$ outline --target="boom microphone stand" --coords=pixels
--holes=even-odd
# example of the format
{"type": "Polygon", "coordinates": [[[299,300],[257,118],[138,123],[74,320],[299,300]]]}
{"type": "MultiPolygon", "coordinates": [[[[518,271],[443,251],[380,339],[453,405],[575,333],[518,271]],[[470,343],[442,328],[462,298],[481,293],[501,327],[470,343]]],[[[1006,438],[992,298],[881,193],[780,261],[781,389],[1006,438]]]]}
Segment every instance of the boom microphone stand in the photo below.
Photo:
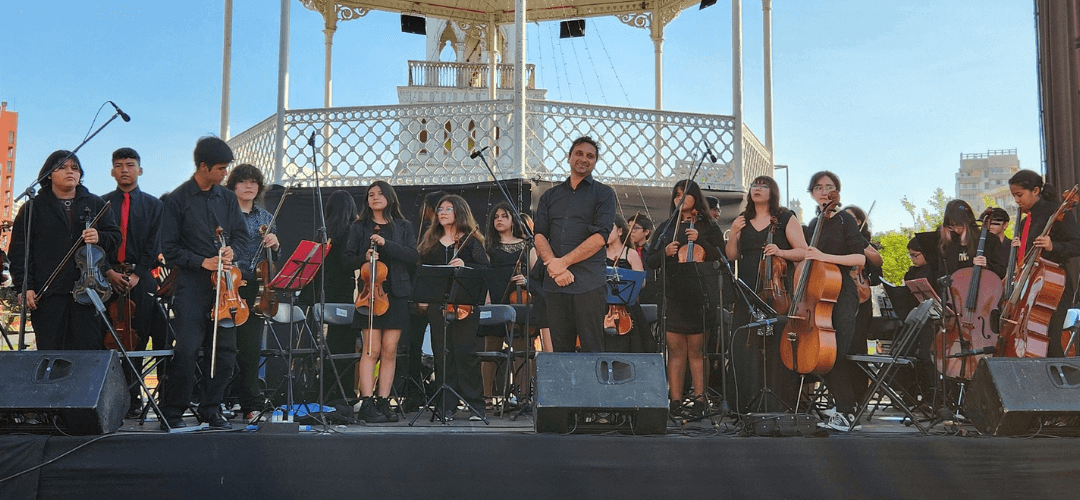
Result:
{"type": "Polygon", "coordinates": [[[115,119],[121,117],[126,122],[130,121],[130,117],[119,109],[111,100],[106,103],[112,104],[116,112],[94,132],[88,136],[73,150],[28,186],[14,201],[17,202],[23,198],[27,198],[25,211],[27,218],[25,226],[23,264],[23,276],[20,297],[24,298],[20,308],[20,323],[18,339],[18,350],[25,350],[28,346],[25,342],[25,330],[27,311],[25,304],[25,299],[28,288],[30,244],[32,229],[34,202],[36,195],[36,186],[65,164],[67,160],[71,158],[86,144],[91,140],[115,119]]]}

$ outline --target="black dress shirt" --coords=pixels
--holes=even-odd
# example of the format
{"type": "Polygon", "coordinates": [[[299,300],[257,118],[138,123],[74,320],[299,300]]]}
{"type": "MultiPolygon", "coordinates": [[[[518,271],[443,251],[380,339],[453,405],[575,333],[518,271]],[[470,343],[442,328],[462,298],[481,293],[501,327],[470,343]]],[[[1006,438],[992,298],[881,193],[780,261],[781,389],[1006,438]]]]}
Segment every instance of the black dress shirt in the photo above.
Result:
{"type": "Polygon", "coordinates": [[[222,227],[226,244],[234,249],[244,247],[249,239],[244,217],[234,193],[219,185],[213,185],[208,191],[202,191],[192,177],[175,189],[165,198],[160,235],[161,252],[169,265],[193,271],[201,269],[204,259],[216,256],[220,247],[215,232],[216,227],[222,227]]]}
{"type": "MultiPolygon", "coordinates": [[[[1053,251],[1043,251],[1042,256],[1060,265],[1064,268],[1068,260],[1074,257],[1080,256],[1080,230],[1072,210],[1065,212],[1063,221],[1055,222],[1049,234],[1053,244],[1053,251]]],[[[1031,208],[1029,214],[1022,220],[1018,230],[1014,231],[1014,238],[1020,238],[1023,233],[1024,225],[1031,224],[1028,234],[1024,254],[1025,256],[1032,251],[1035,238],[1041,234],[1047,223],[1061,205],[1040,198],[1031,208]]]]}
{"type": "MultiPolygon", "coordinates": [[[[163,208],[163,203],[157,198],[142,191],[137,187],[130,192],[130,203],[127,229],[125,255],[125,262],[135,265],[136,270],[145,269],[152,269],[157,266],[159,250],[158,245],[158,238],[163,208]]],[[[104,200],[111,202],[110,214],[118,227],[120,226],[124,196],[124,192],[118,189],[102,196],[104,200]]],[[[111,262],[117,262],[118,243],[116,251],[110,252],[111,262]]]]}
{"type": "MultiPolygon", "coordinates": [[[[547,190],[540,198],[535,219],[535,233],[543,235],[547,240],[555,257],[565,256],[594,234],[599,234],[605,242],[614,224],[616,205],[615,192],[609,187],[597,181],[591,175],[584,178],[574,190],[571,186],[569,179],[547,190]]],[[[560,287],[551,279],[544,279],[544,289],[548,292],[576,294],[593,290],[605,285],[605,248],[601,245],[593,255],[568,267],[576,279],[568,286],[560,287]]]]}

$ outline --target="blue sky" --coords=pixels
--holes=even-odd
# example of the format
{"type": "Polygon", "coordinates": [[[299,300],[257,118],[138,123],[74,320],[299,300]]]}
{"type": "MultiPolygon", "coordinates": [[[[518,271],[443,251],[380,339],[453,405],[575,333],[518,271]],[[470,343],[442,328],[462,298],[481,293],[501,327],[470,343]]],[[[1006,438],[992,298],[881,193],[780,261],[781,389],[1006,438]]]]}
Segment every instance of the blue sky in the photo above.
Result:
{"type": "MultiPolygon", "coordinates": [[[[877,206],[870,219],[876,232],[912,222],[898,201],[904,195],[921,206],[937,186],[952,196],[960,154],[1017,148],[1022,167],[1041,169],[1033,2],[1029,0],[914,0],[906,2],[773,0],[774,139],[777,164],[791,165],[792,197],[811,203],[804,189],[812,172],[830,168],[842,178],[845,203],[877,206]]],[[[222,1],[196,0],[180,3],[123,1],[73,2],[61,8],[44,8],[28,0],[0,1],[6,52],[0,63],[0,98],[21,115],[15,193],[29,184],[51,150],[74,148],[86,134],[97,108],[112,99],[132,116],[132,123],[115,122],[80,151],[90,191],[101,194],[115,188],[108,173],[110,152],[120,146],[136,147],[144,159],[143,189],[158,195],[185,180],[192,173],[191,151],[197,137],[219,131],[222,54],[222,1]]],[[[647,31],[626,26],[613,18],[589,19],[586,38],[560,41],[555,23],[529,24],[528,60],[538,66],[537,85],[548,89],[549,99],[649,108],[653,107],[653,47],[647,31]]],[[[669,110],[721,114],[731,114],[731,2],[720,2],[706,10],[686,10],[665,29],[664,107],[669,110]]],[[[424,58],[424,37],[399,33],[398,15],[374,12],[365,17],[339,24],[334,47],[334,104],[340,106],[396,104],[396,87],[407,83],[406,60],[424,58]]],[[[233,136],[271,115],[276,103],[278,2],[234,0],[233,66],[231,129],[233,136]]],[[[320,107],[322,103],[323,40],[321,16],[294,1],[292,5],[290,108],[320,107]]],[[[743,0],[745,122],[760,138],[764,138],[761,5],[757,0],[743,0]]],[[[103,109],[99,123],[112,113],[103,109]]]]}

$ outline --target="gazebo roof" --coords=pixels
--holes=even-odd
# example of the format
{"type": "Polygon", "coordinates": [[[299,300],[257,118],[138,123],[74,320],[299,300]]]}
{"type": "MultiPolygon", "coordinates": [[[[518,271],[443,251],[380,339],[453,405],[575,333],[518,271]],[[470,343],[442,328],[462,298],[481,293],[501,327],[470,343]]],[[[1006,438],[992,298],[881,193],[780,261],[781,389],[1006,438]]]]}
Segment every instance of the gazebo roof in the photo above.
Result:
{"type": "MultiPolygon", "coordinates": [[[[335,20],[348,20],[363,16],[372,10],[377,10],[445,19],[474,24],[487,24],[494,15],[495,24],[509,24],[514,22],[515,12],[515,0],[299,0],[309,9],[323,13],[324,17],[331,18],[327,15],[333,11],[335,20]]],[[[527,4],[527,21],[551,21],[612,15],[620,18],[623,22],[639,28],[649,28],[655,13],[660,13],[658,21],[662,26],[674,19],[682,10],[698,4],[700,0],[529,0],[527,4]]]]}

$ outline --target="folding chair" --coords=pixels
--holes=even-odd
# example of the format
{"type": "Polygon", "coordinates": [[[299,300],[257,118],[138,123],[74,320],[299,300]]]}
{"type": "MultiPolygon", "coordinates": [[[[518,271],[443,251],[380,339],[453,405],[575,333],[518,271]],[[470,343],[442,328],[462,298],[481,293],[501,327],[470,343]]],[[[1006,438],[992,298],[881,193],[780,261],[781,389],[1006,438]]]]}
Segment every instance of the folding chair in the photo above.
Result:
{"type": "Polygon", "coordinates": [[[483,362],[495,362],[497,367],[501,364],[504,366],[504,377],[501,398],[499,405],[499,416],[503,415],[510,390],[513,370],[513,365],[510,361],[514,359],[515,355],[513,347],[513,334],[516,317],[515,309],[511,305],[499,304],[491,304],[478,307],[480,327],[491,326],[502,326],[505,334],[505,347],[498,351],[482,351],[475,353],[483,362]]]}
{"type": "MultiPolygon", "coordinates": [[[[355,305],[350,303],[327,303],[325,304],[315,304],[312,308],[312,314],[317,324],[351,326],[356,312],[355,305]]],[[[342,376],[350,370],[355,370],[355,366],[363,355],[358,352],[351,353],[329,354],[325,357],[331,361],[330,366],[333,371],[334,383],[345,401],[355,401],[355,395],[349,396],[355,389],[350,387],[349,392],[345,390],[341,380],[342,376]],[[345,361],[343,368],[339,367],[337,361],[345,361]]]]}
{"type": "Polygon", "coordinates": [[[857,422],[869,406],[870,402],[877,396],[878,405],[887,396],[891,404],[903,411],[924,435],[928,430],[914,414],[911,408],[901,395],[903,388],[893,386],[894,377],[900,367],[912,367],[917,360],[909,355],[917,342],[919,333],[930,318],[939,312],[940,305],[931,299],[924,301],[908,314],[902,330],[894,340],[888,355],[871,355],[867,354],[847,355],[846,359],[855,362],[868,376],[873,382],[853,420],[857,422]]]}
{"type": "Polygon", "coordinates": [[[291,408],[296,402],[294,391],[296,379],[300,378],[302,387],[310,389],[309,383],[316,378],[316,374],[310,372],[317,370],[311,358],[319,353],[318,343],[307,324],[307,316],[298,305],[280,304],[274,316],[264,319],[269,333],[266,340],[266,348],[262,350],[262,354],[266,359],[262,362],[267,363],[272,358],[284,359],[286,375],[273,390],[275,396],[282,390],[282,385],[286,385],[286,403],[291,408]],[[283,339],[279,332],[282,326],[289,332],[283,339]],[[301,367],[297,369],[297,362],[302,363],[301,367]]]}

